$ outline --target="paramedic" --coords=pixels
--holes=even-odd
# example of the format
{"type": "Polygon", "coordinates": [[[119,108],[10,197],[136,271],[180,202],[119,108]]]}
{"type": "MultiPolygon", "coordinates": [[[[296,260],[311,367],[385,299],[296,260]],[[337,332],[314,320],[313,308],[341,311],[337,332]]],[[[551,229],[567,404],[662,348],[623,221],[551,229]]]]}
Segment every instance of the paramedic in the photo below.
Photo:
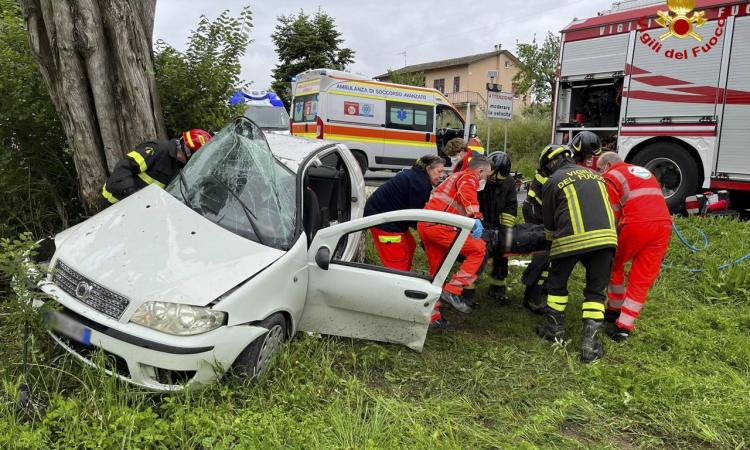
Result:
{"type": "MultiPolygon", "coordinates": [[[[364,216],[369,216],[392,211],[407,209],[423,209],[429,198],[433,187],[437,185],[442,177],[444,168],[444,160],[436,155],[425,155],[417,160],[413,167],[399,173],[382,185],[370,196],[365,205],[364,216]]],[[[416,229],[416,222],[390,222],[370,229],[375,246],[383,265],[388,268],[405,271],[411,270],[416,243],[408,228],[416,229]]]]}
{"type": "Polygon", "coordinates": [[[648,169],[623,162],[622,158],[615,152],[606,152],[599,157],[598,167],[605,181],[618,231],[618,244],[608,288],[608,308],[605,314],[605,332],[616,341],[624,341],[629,337],[644,305],[650,288],[658,277],[663,259],[667,251],[671,234],[671,217],[659,183],[648,169]],[[633,261],[625,284],[625,263],[633,261]]]}
{"type": "Polygon", "coordinates": [[[183,133],[179,140],[154,140],[141,143],[128,153],[124,159],[118,162],[102,189],[102,194],[105,200],[105,205],[109,206],[147,186],[153,184],[163,188],[173,180],[184,166],[189,158],[211,139],[211,135],[206,131],[198,129],[191,129],[183,133]]]}
{"type": "MultiPolygon", "coordinates": [[[[428,210],[443,211],[476,219],[471,234],[464,243],[459,253],[465,258],[457,272],[444,286],[441,298],[463,313],[467,313],[472,310],[460,297],[464,288],[473,284],[485,262],[486,244],[481,238],[484,229],[481,221],[482,217],[476,193],[483,189],[490,170],[489,159],[483,155],[478,155],[469,162],[466,170],[451,175],[435,189],[425,207],[428,210]]],[[[452,245],[457,233],[456,227],[426,222],[420,222],[417,227],[420,238],[423,241],[431,275],[435,275],[443,261],[446,253],[452,245]]],[[[433,322],[438,328],[445,323],[436,307],[433,322]]]]}

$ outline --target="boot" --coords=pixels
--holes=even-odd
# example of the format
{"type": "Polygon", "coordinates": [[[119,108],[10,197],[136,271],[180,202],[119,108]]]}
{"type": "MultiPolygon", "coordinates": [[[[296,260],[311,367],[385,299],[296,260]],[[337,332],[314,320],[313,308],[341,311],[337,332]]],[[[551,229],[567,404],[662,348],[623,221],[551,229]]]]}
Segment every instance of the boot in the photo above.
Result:
{"type": "Polygon", "coordinates": [[[507,290],[506,286],[498,285],[491,285],[489,289],[489,296],[501,306],[506,306],[510,304],[510,300],[507,294],[507,290]]]}
{"type": "Polygon", "coordinates": [[[441,317],[441,318],[437,320],[430,323],[429,327],[429,331],[432,332],[439,333],[452,330],[454,329],[452,323],[441,317]]]}
{"type": "Polygon", "coordinates": [[[461,297],[464,303],[466,303],[470,308],[475,308],[479,305],[476,301],[476,287],[469,287],[463,289],[461,297]]]}
{"type": "Polygon", "coordinates": [[[523,306],[531,312],[535,314],[545,314],[546,305],[545,302],[546,296],[543,291],[543,287],[536,285],[530,287],[526,287],[524,294],[523,306]]]}
{"type": "Polygon", "coordinates": [[[444,290],[441,295],[440,299],[444,302],[449,304],[455,309],[462,313],[467,314],[471,312],[471,307],[463,301],[459,296],[444,290]]]}
{"type": "Polygon", "coordinates": [[[547,307],[545,311],[547,322],[543,324],[537,325],[536,331],[538,336],[549,341],[561,341],[565,340],[564,312],[559,312],[547,307]]]}
{"type": "Polygon", "coordinates": [[[631,334],[630,330],[618,327],[615,322],[606,322],[604,330],[605,334],[616,342],[624,342],[629,338],[631,334]]]}
{"type": "Polygon", "coordinates": [[[603,345],[600,339],[599,332],[604,322],[590,319],[583,319],[583,331],[581,347],[581,360],[585,363],[589,363],[602,357],[604,353],[603,345]]]}

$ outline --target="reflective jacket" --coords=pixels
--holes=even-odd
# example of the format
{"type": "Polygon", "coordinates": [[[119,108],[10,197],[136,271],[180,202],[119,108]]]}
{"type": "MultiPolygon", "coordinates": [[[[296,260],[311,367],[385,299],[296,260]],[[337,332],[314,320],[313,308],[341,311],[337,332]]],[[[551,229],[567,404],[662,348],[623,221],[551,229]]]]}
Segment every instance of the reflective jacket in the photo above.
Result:
{"type": "Polygon", "coordinates": [[[124,159],[118,162],[102,189],[102,195],[108,202],[113,204],[150,184],[154,184],[163,188],[175,178],[184,165],[177,160],[176,154],[179,143],[176,139],[167,141],[148,141],[136,146],[134,150],[128,153],[124,159]]]}
{"type": "Polygon", "coordinates": [[[603,175],[606,184],[610,202],[616,221],[619,226],[629,223],[671,220],[671,216],[658,181],[647,168],[620,162],[613,165],[603,175]]]}
{"type": "Polygon", "coordinates": [[[518,206],[517,202],[515,180],[511,177],[490,177],[487,181],[485,188],[477,194],[481,212],[484,217],[484,226],[492,228],[507,227],[511,227],[515,224],[518,206]]]}
{"type": "MultiPolygon", "coordinates": [[[[400,172],[377,189],[368,199],[365,206],[364,216],[370,216],[391,211],[407,209],[422,209],[430,197],[432,186],[428,174],[423,168],[415,166],[410,169],[400,172]]],[[[404,233],[408,231],[409,227],[416,228],[416,222],[394,222],[376,226],[381,230],[396,233],[404,233]]]]}
{"type": "Polygon", "coordinates": [[[617,244],[617,235],[614,216],[610,204],[604,180],[600,175],[593,171],[575,164],[571,159],[565,159],[548,179],[543,188],[543,216],[545,231],[548,239],[552,241],[550,255],[553,259],[605,248],[615,248],[617,244]]]}
{"type": "Polygon", "coordinates": [[[543,224],[542,203],[542,190],[547,178],[542,175],[537,171],[533,179],[529,183],[527,196],[522,206],[522,210],[525,222],[533,224],[543,224]]]}
{"type": "Polygon", "coordinates": [[[473,218],[482,218],[477,197],[477,190],[479,182],[474,174],[468,171],[451,174],[446,180],[433,190],[432,194],[424,209],[447,212],[473,218]]]}

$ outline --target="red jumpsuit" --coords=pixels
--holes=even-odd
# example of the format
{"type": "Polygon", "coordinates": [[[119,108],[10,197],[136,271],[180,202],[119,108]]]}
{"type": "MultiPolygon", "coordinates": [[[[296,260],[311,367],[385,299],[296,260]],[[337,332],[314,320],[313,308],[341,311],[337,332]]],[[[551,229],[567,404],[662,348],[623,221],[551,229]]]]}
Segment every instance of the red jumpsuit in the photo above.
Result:
{"type": "Polygon", "coordinates": [[[618,226],[618,243],[608,289],[608,310],[621,312],[615,324],[622,329],[632,330],[646,300],[648,291],[658,277],[663,259],[667,251],[671,234],[671,217],[659,184],[655,177],[645,168],[621,162],[611,166],[603,175],[606,182],[609,198],[618,226]],[[632,261],[627,283],[625,283],[625,263],[632,261]]]}
{"type": "MultiPolygon", "coordinates": [[[[433,193],[424,208],[428,210],[444,211],[473,218],[481,218],[477,194],[479,182],[474,174],[468,171],[464,171],[450,175],[433,193]]],[[[454,242],[457,232],[456,227],[432,223],[420,222],[417,227],[419,235],[424,244],[431,275],[435,274],[439,268],[447,252],[454,242]]],[[[444,287],[445,290],[456,295],[461,295],[463,288],[472,284],[477,279],[477,273],[484,261],[486,249],[484,240],[470,237],[465,242],[460,252],[465,258],[458,271],[444,287]]]]}

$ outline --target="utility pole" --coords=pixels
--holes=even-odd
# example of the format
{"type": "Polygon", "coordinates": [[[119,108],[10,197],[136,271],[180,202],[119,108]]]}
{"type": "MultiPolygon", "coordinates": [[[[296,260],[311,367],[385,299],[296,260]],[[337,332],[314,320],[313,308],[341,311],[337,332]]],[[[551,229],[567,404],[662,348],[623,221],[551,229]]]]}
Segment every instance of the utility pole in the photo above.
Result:
{"type": "Polygon", "coordinates": [[[398,54],[396,55],[402,55],[404,58],[404,67],[406,67],[407,63],[407,58],[406,60],[407,55],[407,51],[405,50],[401,52],[396,53],[398,54]]]}

